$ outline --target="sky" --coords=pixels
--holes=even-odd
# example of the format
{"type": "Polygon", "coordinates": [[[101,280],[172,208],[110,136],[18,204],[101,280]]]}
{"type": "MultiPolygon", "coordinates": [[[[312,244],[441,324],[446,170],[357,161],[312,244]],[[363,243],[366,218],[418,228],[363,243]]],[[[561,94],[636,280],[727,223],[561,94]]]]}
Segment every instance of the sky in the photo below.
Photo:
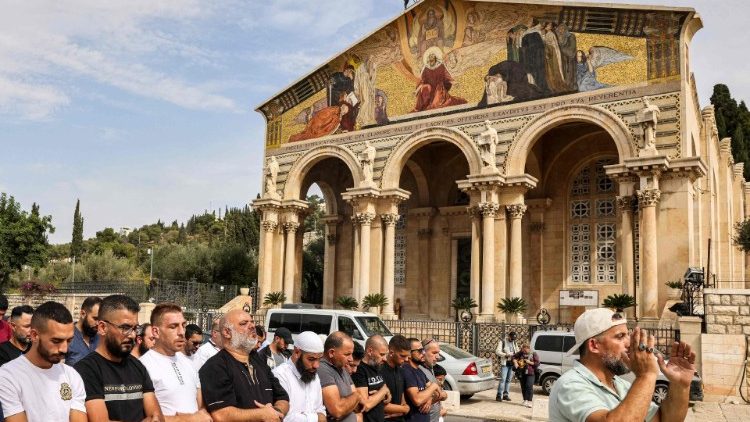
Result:
{"type": "MultiPolygon", "coordinates": [[[[265,119],[253,110],[270,97],[401,13],[403,0],[192,0],[170,1],[146,0],[111,1],[89,0],[0,0],[0,145],[0,191],[14,196],[27,211],[35,201],[43,214],[52,216],[56,232],[50,235],[50,243],[70,242],[75,201],[80,198],[85,238],[106,227],[136,227],[158,221],[183,221],[206,210],[246,205],[260,192],[265,119]]],[[[708,104],[714,83],[726,83],[735,98],[750,100],[750,32],[744,30],[750,6],[748,0],[627,0],[608,3],[635,3],[695,7],[705,23],[691,45],[691,59],[702,107],[708,104]]]]}

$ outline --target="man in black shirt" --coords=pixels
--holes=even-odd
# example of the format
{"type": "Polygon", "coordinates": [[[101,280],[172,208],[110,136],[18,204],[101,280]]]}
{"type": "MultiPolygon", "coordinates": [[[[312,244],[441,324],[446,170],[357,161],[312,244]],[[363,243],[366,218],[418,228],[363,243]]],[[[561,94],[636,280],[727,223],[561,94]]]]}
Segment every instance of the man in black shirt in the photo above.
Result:
{"type": "Polygon", "coordinates": [[[280,421],[289,410],[289,399],[288,395],[263,359],[259,358],[255,348],[257,341],[255,326],[250,315],[241,309],[234,309],[221,318],[219,327],[222,338],[223,349],[206,361],[199,371],[203,401],[208,411],[215,420],[223,420],[240,421],[249,420],[280,421]]]}
{"type": "Polygon", "coordinates": [[[380,367],[387,355],[388,351],[388,345],[384,338],[380,335],[376,335],[368,338],[365,347],[365,355],[358,367],[357,371],[352,375],[352,379],[359,395],[361,396],[361,400],[363,416],[365,422],[381,422],[384,418],[384,408],[385,404],[390,402],[391,397],[389,389],[385,383],[381,372],[380,367]]]}
{"type": "Polygon", "coordinates": [[[31,343],[31,319],[34,311],[32,307],[27,305],[14,307],[11,313],[10,322],[12,330],[12,335],[8,341],[0,344],[0,366],[20,356],[29,350],[31,343]]]}
{"type": "Polygon", "coordinates": [[[86,408],[89,420],[141,421],[146,417],[150,421],[164,421],[151,379],[145,367],[130,354],[135,342],[135,331],[138,326],[139,305],[132,299],[122,295],[112,295],[103,299],[100,306],[97,326],[100,340],[95,351],[76,363],[74,367],[79,373],[84,381],[86,392],[86,408]]]}
{"type": "Polygon", "coordinates": [[[407,339],[401,335],[396,335],[389,341],[389,352],[385,362],[381,365],[380,370],[385,382],[388,387],[392,397],[390,402],[384,406],[385,418],[390,421],[399,422],[404,422],[404,417],[409,411],[409,407],[406,403],[404,395],[405,385],[401,367],[409,359],[410,351],[410,345],[407,339]]]}

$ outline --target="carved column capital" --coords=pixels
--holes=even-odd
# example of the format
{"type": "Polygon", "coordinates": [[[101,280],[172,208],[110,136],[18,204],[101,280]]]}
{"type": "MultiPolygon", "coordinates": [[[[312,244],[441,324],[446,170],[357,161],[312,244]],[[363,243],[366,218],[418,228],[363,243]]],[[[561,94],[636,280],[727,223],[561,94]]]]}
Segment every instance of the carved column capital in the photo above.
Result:
{"type": "Polygon", "coordinates": [[[616,200],[617,207],[621,210],[620,211],[625,213],[632,212],[633,208],[633,197],[631,196],[618,196],[616,200]]]}
{"type": "Polygon", "coordinates": [[[483,217],[488,217],[492,218],[496,217],[498,211],[500,207],[499,204],[495,203],[487,202],[478,204],[479,211],[483,217]]]}
{"type": "Polygon", "coordinates": [[[511,218],[514,219],[518,219],[522,218],[528,207],[524,204],[513,204],[506,206],[506,207],[511,218]]]}
{"type": "Polygon", "coordinates": [[[286,222],[282,224],[284,228],[287,232],[289,232],[293,233],[297,231],[300,225],[299,223],[295,222],[286,222]]]}
{"type": "Polygon", "coordinates": [[[279,224],[275,221],[269,220],[263,220],[261,224],[264,231],[271,232],[275,230],[279,224]]]}
{"type": "Polygon", "coordinates": [[[336,234],[327,234],[326,237],[328,244],[332,246],[335,245],[338,239],[338,235],[336,234]]]}
{"type": "Polygon", "coordinates": [[[647,207],[652,207],[657,205],[660,199],[661,191],[658,189],[650,189],[646,190],[639,190],[637,193],[640,208],[647,207]]]}
{"type": "Polygon", "coordinates": [[[385,214],[379,215],[383,223],[387,226],[395,226],[397,223],[399,218],[399,214],[392,213],[389,213],[385,214]]]}
{"type": "Polygon", "coordinates": [[[364,213],[359,213],[354,216],[353,220],[355,220],[357,224],[362,225],[370,225],[373,221],[375,219],[375,215],[374,213],[366,212],[362,212],[364,213]]]}

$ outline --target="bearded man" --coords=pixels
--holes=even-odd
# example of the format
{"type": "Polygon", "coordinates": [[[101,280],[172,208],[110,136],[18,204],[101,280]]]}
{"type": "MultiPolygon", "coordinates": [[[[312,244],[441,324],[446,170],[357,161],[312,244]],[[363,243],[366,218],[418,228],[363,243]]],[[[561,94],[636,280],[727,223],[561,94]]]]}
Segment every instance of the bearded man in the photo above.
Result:
{"type": "Polygon", "coordinates": [[[32,307],[28,305],[21,305],[13,308],[10,319],[10,323],[12,330],[11,338],[6,342],[0,344],[0,366],[5,364],[27,352],[31,345],[31,321],[34,311],[32,307]]]}
{"type": "Polygon", "coordinates": [[[223,349],[207,360],[200,370],[199,375],[203,398],[206,407],[214,420],[234,421],[259,420],[277,422],[284,418],[289,409],[289,396],[264,360],[258,357],[255,347],[258,341],[254,323],[250,314],[241,309],[234,309],[223,316],[218,324],[222,339],[223,349]]]}
{"type": "Polygon", "coordinates": [[[102,299],[98,297],[92,296],[85,299],[82,303],[78,320],[74,327],[74,337],[69,347],[68,354],[65,360],[66,364],[73,366],[79,361],[92,352],[97,348],[99,340],[97,332],[97,325],[100,306],[102,299]]]}
{"type": "Polygon", "coordinates": [[[318,335],[310,331],[306,331],[299,334],[294,345],[294,351],[289,360],[275,368],[273,372],[278,378],[282,386],[290,396],[289,405],[289,411],[284,419],[288,422],[326,422],[326,412],[323,403],[321,385],[317,373],[324,350],[323,343],[318,335]]]}
{"type": "Polygon", "coordinates": [[[122,295],[112,295],[104,298],[100,304],[98,326],[98,334],[101,339],[95,351],[82,359],[74,366],[84,381],[86,392],[86,409],[89,419],[93,421],[107,420],[128,421],[156,420],[164,421],[159,404],[154,392],[154,386],[145,366],[130,354],[134,346],[138,319],[139,305],[130,297],[122,295]]]}
{"type": "Polygon", "coordinates": [[[695,354],[685,342],[674,342],[668,363],[655,347],[655,337],[637,326],[630,336],[624,316],[608,309],[600,308],[586,311],[577,318],[574,327],[576,343],[567,354],[579,353],[580,358],[554,385],[549,398],[549,421],[580,421],[593,422],[614,420],[641,421],[683,421],[687,415],[690,383],[695,371],[695,354]],[[671,383],[667,397],[659,407],[651,401],[659,369],[671,383]],[[619,377],[631,371],[636,375],[632,384],[619,377]]]}

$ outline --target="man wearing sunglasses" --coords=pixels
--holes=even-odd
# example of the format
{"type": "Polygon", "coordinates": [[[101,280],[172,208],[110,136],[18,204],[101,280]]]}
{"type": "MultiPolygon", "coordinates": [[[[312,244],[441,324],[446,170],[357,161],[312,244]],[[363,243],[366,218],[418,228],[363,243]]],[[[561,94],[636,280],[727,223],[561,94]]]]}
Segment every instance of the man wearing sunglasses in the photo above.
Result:
{"type": "Polygon", "coordinates": [[[562,375],[554,385],[549,398],[549,421],[579,421],[594,422],[614,420],[641,421],[683,421],[687,414],[690,384],[695,370],[695,354],[688,345],[682,342],[674,342],[668,364],[655,347],[655,337],[637,326],[630,335],[624,317],[608,309],[600,308],[586,311],[576,321],[574,328],[576,343],[567,354],[579,353],[580,359],[574,362],[573,368],[562,375]],[[651,400],[660,368],[670,383],[668,397],[658,406],[651,400]],[[636,378],[632,384],[618,377],[632,371],[636,378]]]}
{"type": "Polygon", "coordinates": [[[142,421],[145,417],[149,421],[164,421],[151,379],[144,365],[131,355],[131,351],[134,346],[138,319],[139,306],[132,298],[122,295],[112,295],[103,299],[100,305],[97,327],[100,340],[96,350],[81,360],[74,366],[83,379],[86,391],[86,410],[90,421],[112,420],[125,421],[142,421]]]}
{"type": "Polygon", "coordinates": [[[433,401],[433,396],[440,390],[440,386],[436,383],[429,381],[426,375],[420,368],[420,363],[423,359],[425,351],[421,341],[415,338],[410,338],[410,357],[408,362],[404,364],[402,368],[405,385],[405,397],[410,409],[405,419],[408,422],[430,422],[430,412],[433,401]]]}

